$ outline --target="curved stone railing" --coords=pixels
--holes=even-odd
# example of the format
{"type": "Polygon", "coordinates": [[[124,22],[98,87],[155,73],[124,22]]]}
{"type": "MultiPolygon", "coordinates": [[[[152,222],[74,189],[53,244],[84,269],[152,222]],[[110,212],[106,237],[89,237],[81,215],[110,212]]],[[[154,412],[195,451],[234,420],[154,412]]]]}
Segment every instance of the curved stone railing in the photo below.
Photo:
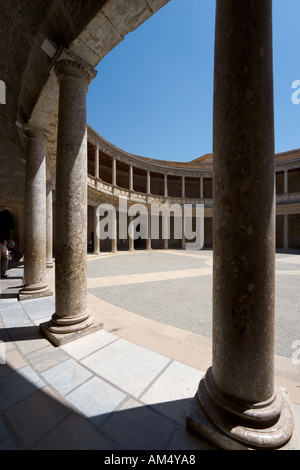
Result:
{"type": "Polygon", "coordinates": [[[109,197],[125,197],[130,201],[148,204],[156,203],[181,204],[203,204],[207,207],[212,207],[212,184],[212,167],[211,156],[207,155],[189,163],[181,162],[170,162],[133,155],[118,148],[97,134],[92,128],[88,127],[89,157],[88,185],[92,188],[109,197]],[[138,191],[134,186],[134,172],[139,172],[140,183],[138,191]],[[128,186],[117,183],[119,179],[126,181],[128,186]],[[107,182],[102,176],[103,172],[109,174],[107,182]],[[106,166],[101,168],[101,161],[104,157],[106,166]],[[117,170],[117,165],[122,165],[122,171],[117,170]],[[152,185],[156,188],[152,192],[152,185]]]}

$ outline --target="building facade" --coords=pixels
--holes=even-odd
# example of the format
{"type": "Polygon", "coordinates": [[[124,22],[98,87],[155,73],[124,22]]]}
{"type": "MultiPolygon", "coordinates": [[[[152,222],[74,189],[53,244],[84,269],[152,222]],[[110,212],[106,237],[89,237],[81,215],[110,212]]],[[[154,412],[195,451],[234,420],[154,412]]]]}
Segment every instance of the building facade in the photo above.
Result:
{"type": "MultiPolygon", "coordinates": [[[[134,30],[168,2],[168,0],[114,0],[60,1],[49,0],[42,2],[36,1],[16,9],[15,2],[7,2],[0,23],[1,38],[0,79],[5,85],[0,107],[0,218],[7,225],[2,234],[13,236],[25,252],[24,283],[19,292],[19,301],[53,295],[48,286],[46,268],[52,264],[52,244],[55,250],[55,312],[49,321],[40,325],[40,332],[56,347],[99,328],[87,306],[87,241],[94,235],[95,251],[127,249],[126,238],[116,236],[116,226],[112,246],[98,246],[96,208],[107,201],[114,208],[123,197],[130,204],[137,202],[143,207],[159,203],[178,203],[180,208],[188,202],[193,206],[204,203],[205,246],[210,246],[213,238],[214,263],[213,270],[213,310],[212,363],[199,383],[194,409],[187,413],[187,429],[227,448],[276,448],[288,446],[294,431],[293,417],[289,403],[274,383],[274,310],[276,229],[275,216],[277,210],[277,247],[299,249],[299,150],[274,156],[274,108],[273,85],[272,1],[217,0],[215,31],[213,135],[213,158],[205,156],[186,164],[149,160],[123,152],[105,141],[87,126],[86,97],[89,85],[96,75],[95,66],[130,32],[134,30]]],[[[182,247],[187,240],[163,237],[157,238],[155,247],[182,247]]],[[[152,240],[146,240],[146,247],[152,248],[152,240]]]]}
{"type": "MultiPolygon", "coordinates": [[[[191,162],[172,162],[133,155],[118,148],[99,135],[95,130],[88,126],[87,151],[88,213],[87,236],[87,251],[92,252],[122,251],[132,249],[181,249],[185,247],[184,239],[174,238],[174,230],[173,213],[170,214],[170,236],[164,240],[161,229],[159,238],[148,241],[140,237],[135,240],[132,247],[130,243],[130,234],[127,229],[127,238],[121,238],[118,230],[115,245],[110,238],[95,243],[97,222],[95,215],[97,207],[102,204],[110,204],[115,207],[118,222],[119,198],[128,200],[127,209],[132,204],[143,204],[150,211],[152,205],[180,205],[183,209],[185,205],[204,205],[204,242],[203,249],[213,249],[213,154],[207,154],[191,162]]],[[[285,250],[296,251],[300,250],[300,149],[275,154],[276,188],[276,250],[285,250]]],[[[21,253],[24,249],[24,199],[6,197],[0,194],[0,218],[1,238],[12,238],[20,247],[21,253]]],[[[55,177],[53,172],[54,164],[49,147],[47,156],[48,167],[48,198],[51,198],[48,208],[49,223],[47,232],[48,240],[48,254],[49,262],[55,255],[54,219],[55,215],[55,177]]],[[[159,225],[162,229],[162,220],[159,225]]],[[[128,227],[130,222],[128,217],[128,227]]]]}

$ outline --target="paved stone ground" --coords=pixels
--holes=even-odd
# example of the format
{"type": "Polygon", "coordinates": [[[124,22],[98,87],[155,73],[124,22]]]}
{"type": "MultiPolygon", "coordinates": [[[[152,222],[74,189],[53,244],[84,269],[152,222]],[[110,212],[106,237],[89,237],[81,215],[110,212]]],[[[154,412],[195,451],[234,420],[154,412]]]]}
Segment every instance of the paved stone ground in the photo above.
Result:
{"type": "MultiPolygon", "coordinates": [[[[15,296],[22,282],[23,266],[10,268],[8,279],[1,283],[0,318],[0,345],[5,356],[5,364],[0,366],[0,449],[36,449],[173,450],[189,450],[194,451],[214,448],[210,444],[191,435],[185,428],[185,415],[189,408],[201,377],[211,361],[211,285],[212,253],[208,251],[198,252],[173,251],[103,254],[98,257],[88,256],[88,304],[96,319],[104,321],[104,329],[56,349],[38,333],[38,324],[50,318],[55,309],[55,298],[18,302],[15,296]]],[[[297,431],[300,436],[300,366],[292,363],[292,342],[299,339],[299,291],[300,256],[281,254],[277,256],[276,331],[275,379],[277,384],[288,390],[296,422],[297,431]]],[[[54,290],[54,269],[46,273],[50,287],[54,290]]]]}
{"type": "MultiPolygon", "coordinates": [[[[89,263],[89,285],[89,291],[105,301],[151,319],[210,337],[212,329],[212,251],[194,252],[171,251],[163,252],[157,252],[151,253],[136,253],[134,257],[125,254],[96,261],[89,263]]],[[[290,358],[293,352],[292,345],[294,341],[300,340],[300,255],[276,254],[276,309],[275,353],[290,358]]]]}

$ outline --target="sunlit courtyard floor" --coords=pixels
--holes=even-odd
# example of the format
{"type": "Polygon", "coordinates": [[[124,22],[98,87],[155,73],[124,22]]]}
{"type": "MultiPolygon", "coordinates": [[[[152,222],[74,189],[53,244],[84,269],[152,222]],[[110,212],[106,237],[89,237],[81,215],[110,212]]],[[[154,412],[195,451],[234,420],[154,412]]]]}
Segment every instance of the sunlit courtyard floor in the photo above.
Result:
{"type": "MultiPolygon", "coordinates": [[[[211,362],[212,296],[212,251],[183,251],[162,250],[150,252],[141,251],[112,254],[88,255],[88,305],[96,320],[103,321],[103,329],[68,344],[55,348],[39,334],[38,325],[51,317],[55,310],[55,297],[18,302],[15,295],[20,287],[23,271],[22,265],[8,270],[9,277],[1,283],[0,317],[0,344],[5,346],[5,364],[0,366],[0,449],[14,448],[35,449],[77,448],[90,449],[187,449],[192,450],[212,448],[207,442],[197,439],[185,430],[185,417],[201,377],[211,362]]],[[[276,319],[275,342],[275,379],[277,384],[288,390],[299,434],[300,412],[300,365],[295,363],[295,345],[300,339],[300,295],[299,290],[300,256],[291,254],[276,254],[276,319]]],[[[54,269],[47,269],[47,276],[50,287],[54,290],[54,269]]]]}

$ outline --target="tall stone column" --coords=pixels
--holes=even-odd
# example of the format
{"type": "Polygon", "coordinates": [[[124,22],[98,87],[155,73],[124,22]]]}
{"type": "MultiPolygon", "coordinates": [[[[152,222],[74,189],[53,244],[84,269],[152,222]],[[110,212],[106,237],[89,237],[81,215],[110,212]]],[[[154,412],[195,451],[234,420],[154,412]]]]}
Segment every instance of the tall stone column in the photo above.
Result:
{"type": "Polygon", "coordinates": [[[184,209],[184,205],[182,208],[182,234],[181,247],[182,249],[186,249],[186,245],[185,230],[185,226],[184,209]]]}
{"type": "Polygon", "coordinates": [[[115,186],[116,186],[116,158],[113,157],[112,160],[112,185],[115,186]]]}
{"type": "Polygon", "coordinates": [[[25,194],[25,250],[24,283],[23,287],[19,292],[19,300],[23,300],[36,298],[53,295],[48,286],[46,279],[46,144],[48,132],[42,129],[36,128],[29,125],[25,127],[25,135],[27,139],[26,171],[25,194]]]}
{"type": "Polygon", "coordinates": [[[99,255],[100,253],[100,240],[99,233],[100,235],[99,228],[100,223],[99,216],[97,213],[97,207],[94,207],[94,249],[94,253],[95,255],[99,255]]]}
{"type": "Polygon", "coordinates": [[[284,249],[289,249],[289,216],[288,214],[284,214],[284,249]]]}
{"type": "Polygon", "coordinates": [[[97,327],[87,307],[87,248],[86,244],[87,224],[87,125],[86,116],[86,95],[89,83],[96,73],[66,52],[56,63],[55,70],[59,84],[59,103],[57,145],[56,178],[56,216],[55,221],[56,255],[55,285],[56,297],[56,310],[49,323],[41,325],[41,331],[56,345],[66,342],[91,329],[97,327]]]}
{"type": "Polygon", "coordinates": [[[129,251],[134,251],[134,231],[133,220],[134,220],[133,216],[129,216],[129,227],[128,231],[129,243],[129,251]]]}
{"type": "Polygon", "coordinates": [[[95,149],[94,160],[94,174],[95,178],[99,179],[99,149],[96,145],[95,149]]]}
{"type": "Polygon", "coordinates": [[[133,189],[133,167],[131,164],[129,167],[129,190],[132,191],[133,191],[134,187],[133,189]]]}
{"type": "Polygon", "coordinates": [[[168,183],[167,174],[165,174],[164,177],[164,196],[167,197],[168,197],[168,183]]]}
{"type": "Polygon", "coordinates": [[[288,194],[288,170],[284,170],[284,194],[288,194]]]}
{"type": "Polygon", "coordinates": [[[151,251],[152,250],[151,233],[151,205],[148,209],[148,219],[147,234],[146,249],[147,251],[151,251]]]}
{"type": "Polygon", "coordinates": [[[182,176],[182,198],[185,198],[185,176],[182,176]]]}
{"type": "Polygon", "coordinates": [[[112,228],[111,247],[111,252],[113,253],[117,253],[118,249],[117,243],[118,239],[117,222],[117,212],[116,209],[113,213],[112,224],[112,228]]]}
{"type": "Polygon", "coordinates": [[[200,178],[200,199],[203,199],[204,197],[204,183],[203,178],[200,178]]]}
{"type": "Polygon", "coordinates": [[[53,268],[53,204],[52,189],[49,187],[47,187],[46,206],[46,267],[49,268],[53,268]]]}
{"type": "Polygon", "coordinates": [[[293,419],[287,401],[274,384],[275,220],[274,165],[273,69],[272,64],[272,0],[253,1],[217,0],[214,87],[214,233],[213,298],[213,353],[212,364],[199,384],[197,408],[186,419],[190,429],[206,436],[222,447],[229,448],[275,448],[283,445],[290,439],[293,429],[293,419]]]}
{"type": "Polygon", "coordinates": [[[148,195],[151,194],[151,178],[150,171],[147,171],[147,186],[146,190],[148,195]]]}

